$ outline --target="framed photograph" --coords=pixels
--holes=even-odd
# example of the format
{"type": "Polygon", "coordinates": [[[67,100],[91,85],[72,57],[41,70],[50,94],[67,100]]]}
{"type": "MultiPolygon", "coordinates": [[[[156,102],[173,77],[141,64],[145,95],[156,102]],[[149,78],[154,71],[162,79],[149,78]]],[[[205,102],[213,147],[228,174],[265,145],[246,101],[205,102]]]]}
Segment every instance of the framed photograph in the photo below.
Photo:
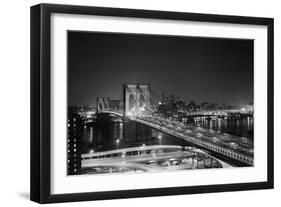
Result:
{"type": "Polygon", "coordinates": [[[46,4],[31,6],[31,200],[44,203],[125,198],[262,189],[273,189],[273,19],[269,18],[234,16],[109,8],[46,4]]]}

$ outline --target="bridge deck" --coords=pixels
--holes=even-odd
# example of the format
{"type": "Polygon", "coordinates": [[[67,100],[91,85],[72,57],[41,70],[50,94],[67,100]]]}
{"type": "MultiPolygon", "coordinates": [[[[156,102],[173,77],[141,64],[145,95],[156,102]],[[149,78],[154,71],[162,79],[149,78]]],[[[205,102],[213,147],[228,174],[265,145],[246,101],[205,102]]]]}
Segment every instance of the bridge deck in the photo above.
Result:
{"type": "Polygon", "coordinates": [[[226,156],[244,163],[248,165],[253,165],[254,160],[253,159],[253,153],[251,145],[244,143],[241,139],[241,141],[234,136],[230,135],[225,135],[221,133],[209,132],[203,128],[189,127],[183,128],[185,127],[176,127],[172,124],[164,123],[156,123],[151,121],[144,117],[130,117],[131,120],[147,125],[166,133],[177,137],[185,140],[195,145],[226,156]]]}

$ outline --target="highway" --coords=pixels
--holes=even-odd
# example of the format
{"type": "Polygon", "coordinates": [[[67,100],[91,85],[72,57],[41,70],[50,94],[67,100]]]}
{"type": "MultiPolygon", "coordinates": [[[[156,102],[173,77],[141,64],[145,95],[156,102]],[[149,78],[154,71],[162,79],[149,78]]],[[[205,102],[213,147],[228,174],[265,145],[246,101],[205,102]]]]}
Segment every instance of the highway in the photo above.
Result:
{"type": "Polygon", "coordinates": [[[211,168],[217,167],[222,168],[227,168],[232,167],[224,162],[198,149],[191,148],[189,147],[185,148],[181,146],[171,145],[154,145],[152,146],[145,146],[126,148],[115,150],[106,151],[93,153],[82,154],[82,168],[92,168],[96,169],[103,168],[107,170],[109,169],[129,169],[138,171],[151,172],[155,171],[172,170],[211,168]]]}

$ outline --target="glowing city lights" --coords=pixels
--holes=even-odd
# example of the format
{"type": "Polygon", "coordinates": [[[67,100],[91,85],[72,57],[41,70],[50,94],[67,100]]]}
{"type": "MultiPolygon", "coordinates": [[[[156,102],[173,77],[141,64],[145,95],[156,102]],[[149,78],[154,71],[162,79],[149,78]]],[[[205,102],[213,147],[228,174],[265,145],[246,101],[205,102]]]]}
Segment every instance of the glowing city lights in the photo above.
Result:
{"type": "Polygon", "coordinates": [[[147,110],[145,106],[146,105],[143,105],[139,107],[133,107],[125,114],[130,117],[136,116],[134,117],[138,116],[138,117],[142,116],[146,114],[146,110],[147,110]]]}
{"type": "Polygon", "coordinates": [[[118,138],[116,141],[116,149],[118,150],[120,140],[118,138]]]}

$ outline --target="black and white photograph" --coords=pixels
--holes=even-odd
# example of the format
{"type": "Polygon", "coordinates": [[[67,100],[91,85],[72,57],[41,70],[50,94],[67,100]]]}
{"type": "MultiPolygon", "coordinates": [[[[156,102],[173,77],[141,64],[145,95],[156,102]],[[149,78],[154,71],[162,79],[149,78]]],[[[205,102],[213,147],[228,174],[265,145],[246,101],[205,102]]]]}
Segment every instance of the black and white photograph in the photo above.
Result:
{"type": "MultiPolygon", "coordinates": [[[[229,12],[194,12],[188,9],[181,12],[168,7],[164,10],[154,10],[150,8],[108,7],[56,4],[38,4],[30,7],[30,164],[30,199],[38,203],[48,203],[133,198],[145,201],[142,197],[168,196],[268,189],[274,189],[274,69],[274,19],[270,17],[262,17],[251,15],[252,3],[243,16],[229,12]]],[[[225,197],[222,203],[236,204],[239,199],[243,205],[251,205],[258,196],[240,192],[232,201],[225,197]]],[[[218,206],[218,194],[207,196],[204,205],[210,205],[210,198],[214,199],[214,205],[218,206]]],[[[189,196],[188,205],[198,205],[198,197],[189,196]]],[[[178,202],[166,203],[166,199],[158,198],[170,207],[178,202]]],[[[154,205],[148,199],[146,203],[139,203],[140,206],[154,205]]],[[[9,124],[17,123],[15,117],[9,124]]],[[[187,202],[183,199],[178,204],[187,202]]]]}
{"type": "Polygon", "coordinates": [[[141,173],[158,173],[170,171],[172,176],[173,171],[194,170],[206,170],[210,169],[223,170],[231,168],[254,167],[254,143],[255,139],[254,132],[254,40],[238,38],[217,38],[165,35],[83,31],[68,30],[67,35],[67,134],[65,142],[67,146],[67,175],[83,175],[141,173]]]}

